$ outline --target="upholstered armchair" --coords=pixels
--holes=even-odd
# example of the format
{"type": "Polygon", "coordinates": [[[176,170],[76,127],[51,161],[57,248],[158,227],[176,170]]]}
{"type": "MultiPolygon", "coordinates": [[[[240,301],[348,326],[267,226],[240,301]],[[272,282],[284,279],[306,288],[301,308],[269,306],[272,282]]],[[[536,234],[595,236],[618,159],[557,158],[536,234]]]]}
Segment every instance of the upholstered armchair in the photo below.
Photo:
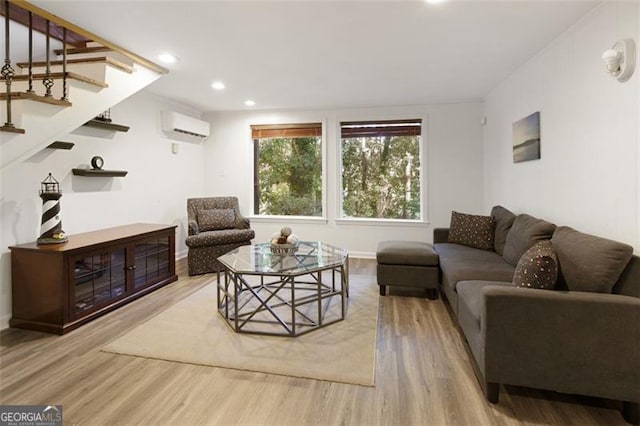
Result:
{"type": "Polygon", "coordinates": [[[223,269],[222,263],[216,261],[218,257],[238,247],[251,244],[251,240],[256,236],[250,225],[249,220],[241,215],[237,197],[211,197],[209,198],[191,198],[187,200],[188,224],[188,235],[185,242],[188,247],[188,263],[189,275],[195,275],[218,271],[223,269]]]}

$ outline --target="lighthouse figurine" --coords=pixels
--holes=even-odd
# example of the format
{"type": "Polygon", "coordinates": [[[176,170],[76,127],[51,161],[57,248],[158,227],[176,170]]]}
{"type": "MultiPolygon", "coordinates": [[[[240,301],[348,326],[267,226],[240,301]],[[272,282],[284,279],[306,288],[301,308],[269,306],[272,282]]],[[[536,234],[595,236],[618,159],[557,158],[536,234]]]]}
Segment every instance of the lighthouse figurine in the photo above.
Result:
{"type": "Polygon", "coordinates": [[[41,184],[40,196],[43,200],[43,204],[40,236],[37,241],[38,244],[53,244],[66,242],[67,238],[62,228],[60,213],[60,199],[62,195],[59,188],[59,183],[50,173],[41,184]]]}

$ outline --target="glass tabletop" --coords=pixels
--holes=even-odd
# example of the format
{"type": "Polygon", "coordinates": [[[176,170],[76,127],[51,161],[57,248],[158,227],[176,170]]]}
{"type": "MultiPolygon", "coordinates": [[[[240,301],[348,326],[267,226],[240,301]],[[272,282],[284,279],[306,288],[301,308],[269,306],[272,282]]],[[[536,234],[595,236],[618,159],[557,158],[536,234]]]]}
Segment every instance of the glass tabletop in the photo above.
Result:
{"type": "Polygon", "coordinates": [[[247,246],[241,246],[218,258],[220,262],[231,271],[236,273],[270,275],[298,275],[339,266],[344,264],[348,255],[347,251],[319,241],[301,241],[295,255],[284,255],[271,253],[271,243],[264,243],[247,246]]]}

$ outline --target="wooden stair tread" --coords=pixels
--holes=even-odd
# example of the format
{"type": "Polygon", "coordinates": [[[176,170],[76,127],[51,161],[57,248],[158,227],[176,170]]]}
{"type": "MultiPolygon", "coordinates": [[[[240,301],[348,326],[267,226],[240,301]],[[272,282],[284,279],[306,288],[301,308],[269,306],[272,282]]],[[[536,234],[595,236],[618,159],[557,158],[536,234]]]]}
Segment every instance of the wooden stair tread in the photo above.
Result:
{"type": "MultiPolygon", "coordinates": [[[[128,73],[132,73],[135,71],[133,67],[116,60],[106,57],[97,57],[91,58],[68,59],[67,64],[95,63],[105,63],[128,73]]],[[[33,67],[42,67],[46,66],[46,61],[41,61],[37,62],[33,62],[33,67]]],[[[21,68],[28,68],[30,63],[26,62],[20,62],[15,65],[21,68]]],[[[56,60],[54,61],[50,61],[50,65],[62,65],[64,61],[60,60],[56,60]]]]}
{"type": "MultiPolygon", "coordinates": [[[[105,46],[95,46],[93,47],[75,47],[67,48],[67,54],[79,54],[88,53],[109,52],[114,50],[105,46]]],[[[56,55],[63,55],[63,49],[55,49],[54,51],[56,55]]]]}
{"type": "MultiPolygon", "coordinates": [[[[109,87],[107,83],[102,82],[73,72],[67,72],[67,78],[76,80],[92,85],[99,87],[105,88],[109,87]]],[[[28,81],[29,77],[28,75],[17,75],[12,78],[13,81],[28,81]]],[[[50,77],[54,79],[63,79],[63,72],[50,72],[50,77]]],[[[33,74],[33,80],[40,80],[45,78],[46,74],[42,73],[33,74]]],[[[0,81],[4,81],[4,78],[0,77],[0,81]]]]}
{"type": "MultiPolygon", "coordinates": [[[[30,100],[38,102],[61,106],[68,107],[72,106],[72,103],[68,101],[64,101],[53,97],[48,97],[26,92],[11,92],[11,100],[30,100]]],[[[0,100],[7,100],[7,93],[0,93],[0,100]]]]}
{"type": "MultiPolygon", "coordinates": [[[[67,78],[76,80],[92,85],[99,87],[106,88],[108,87],[108,84],[73,72],[67,72],[67,78]]],[[[12,78],[13,81],[28,81],[30,76],[26,75],[17,75],[12,78]]],[[[50,77],[54,79],[62,79],[64,74],[61,72],[54,72],[50,73],[50,77]]],[[[47,74],[41,73],[33,74],[33,80],[41,80],[45,78],[47,74]]],[[[4,77],[0,77],[0,81],[4,81],[4,77]]]]}

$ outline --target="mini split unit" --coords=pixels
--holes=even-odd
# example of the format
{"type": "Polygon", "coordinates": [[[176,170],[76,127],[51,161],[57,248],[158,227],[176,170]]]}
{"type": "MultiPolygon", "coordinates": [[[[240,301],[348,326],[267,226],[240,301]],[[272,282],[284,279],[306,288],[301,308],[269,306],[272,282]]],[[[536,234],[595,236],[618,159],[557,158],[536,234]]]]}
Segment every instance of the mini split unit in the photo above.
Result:
{"type": "Polygon", "coordinates": [[[210,135],[210,127],[209,123],[198,119],[175,112],[167,111],[162,111],[161,118],[163,132],[168,138],[176,140],[191,142],[198,142],[203,140],[210,135]]]}

